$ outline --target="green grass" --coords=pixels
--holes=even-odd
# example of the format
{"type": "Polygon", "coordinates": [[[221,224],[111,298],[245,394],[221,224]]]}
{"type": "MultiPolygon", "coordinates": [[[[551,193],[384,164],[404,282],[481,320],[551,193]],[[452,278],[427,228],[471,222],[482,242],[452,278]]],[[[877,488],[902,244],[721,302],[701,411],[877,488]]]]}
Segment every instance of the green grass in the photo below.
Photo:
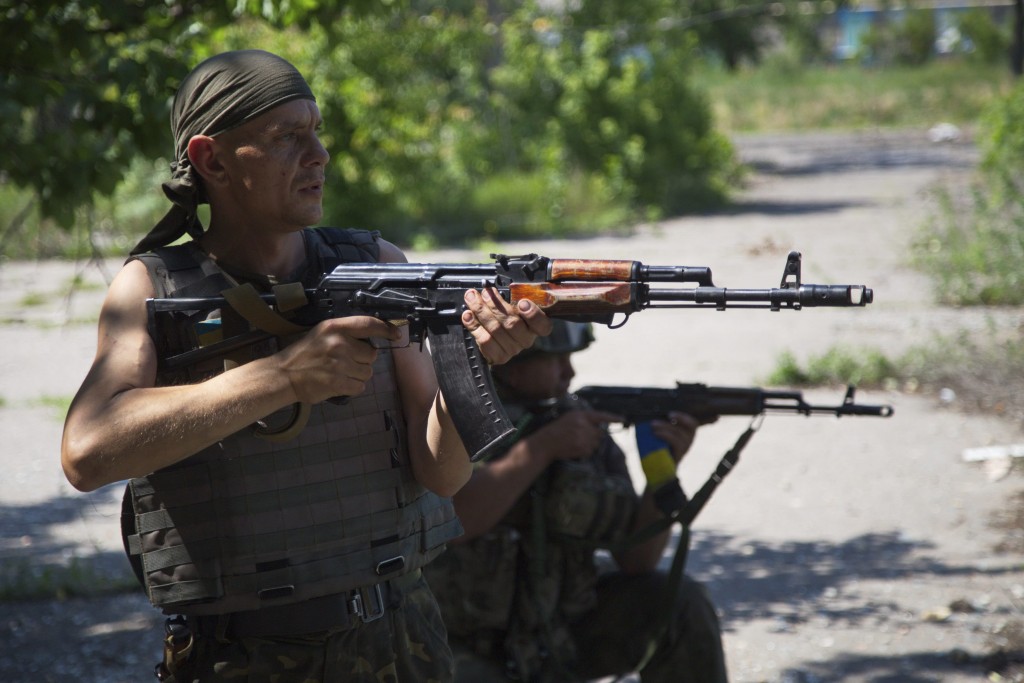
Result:
{"type": "Polygon", "coordinates": [[[21,307],[35,307],[43,305],[50,300],[50,296],[37,292],[28,292],[18,302],[21,307]]]}
{"type": "Polygon", "coordinates": [[[919,67],[891,67],[876,69],[850,64],[802,68],[776,63],[732,73],[710,67],[699,69],[695,74],[695,84],[707,93],[718,127],[728,132],[792,131],[814,129],[840,129],[929,127],[941,121],[963,126],[974,126],[984,108],[996,97],[1009,91],[1014,81],[1008,69],[959,61],[938,61],[919,67]]]}
{"type": "Polygon", "coordinates": [[[922,225],[912,246],[911,259],[915,266],[931,278],[935,301],[946,305],[993,306],[1024,306],[1024,202],[995,203],[982,191],[966,192],[962,188],[944,187],[934,189],[935,209],[922,225]]]}
{"type": "Polygon", "coordinates": [[[62,421],[65,419],[72,400],[72,396],[53,396],[45,395],[38,398],[33,399],[31,403],[35,406],[53,409],[56,416],[62,421]]]}
{"type": "Polygon", "coordinates": [[[895,358],[878,349],[835,346],[801,363],[789,352],[780,355],[773,370],[765,380],[765,384],[777,386],[803,386],[853,384],[863,388],[878,388],[908,392],[952,390],[960,407],[1010,418],[1024,427],[1024,340],[1012,335],[1003,339],[992,329],[980,336],[961,332],[938,338],[928,344],[914,347],[895,358]]]}
{"type": "Polygon", "coordinates": [[[92,562],[74,557],[67,565],[33,563],[24,557],[5,558],[0,564],[0,602],[21,600],[66,599],[72,597],[90,597],[138,590],[139,586],[134,576],[128,570],[115,575],[100,572],[92,562]]]}
{"type": "Polygon", "coordinates": [[[776,362],[776,367],[766,380],[768,384],[797,386],[806,385],[852,384],[868,387],[891,386],[905,370],[899,361],[890,360],[882,351],[871,349],[854,349],[847,347],[832,347],[821,355],[810,357],[805,366],[801,366],[794,355],[787,351],[780,355],[776,362]]]}

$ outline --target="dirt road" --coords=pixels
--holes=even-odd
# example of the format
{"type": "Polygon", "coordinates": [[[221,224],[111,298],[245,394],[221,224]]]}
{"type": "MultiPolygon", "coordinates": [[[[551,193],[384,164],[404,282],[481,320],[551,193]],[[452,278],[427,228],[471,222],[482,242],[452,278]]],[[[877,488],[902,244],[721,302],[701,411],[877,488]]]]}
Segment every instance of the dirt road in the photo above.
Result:
{"type": "MultiPolygon", "coordinates": [[[[859,401],[894,405],[892,419],[769,416],[695,524],[689,571],[706,583],[721,611],[730,674],[735,683],[892,682],[922,683],[1024,680],[1022,663],[1002,667],[1001,679],[989,675],[1002,648],[1004,659],[1024,659],[1024,554],[995,550],[1011,531],[997,527],[999,512],[1019,503],[1024,479],[1004,462],[965,463],[964,449],[1024,442],[1019,426],[986,415],[968,415],[931,393],[861,392],[859,401]]],[[[961,181],[976,159],[970,144],[931,144],[923,132],[910,134],[801,135],[737,139],[742,154],[758,170],[734,211],[649,225],[630,238],[501,245],[509,253],[536,251],[552,256],[631,258],[651,263],[711,265],[719,287],[776,287],[788,250],[803,252],[803,281],[869,285],[876,303],[859,310],[645,312],[618,330],[599,329],[597,345],[577,357],[578,383],[671,385],[675,380],[729,386],[761,384],[784,350],[802,359],[837,345],[877,347],[893,355],[940,332],[1021,328],[1022,311],[951,310],[933,306],[925,279],[906,265],[908,244],[929,208],[928,187],[940,180],[961,181]]],[[[4,587],[22,578],[37,586],[62,565],[84,580],[126,576],[117,532],[119,487],[112,486],[87,496],[74,492],[63,479],[57,461],[60,433],[58,402],[71,396],[87,369],[94,347],[94,322],[105,276],[97,265],[7,263],[0,265],[0,438],[0,568],[4,587]],[[75,269],[97,288],[64,297],[75,269]]],[[[105,599],[0,603],[0,680],[20,683],[65,680],[112,683],[149,680],[159,641],[159,619],[138,594],[124,594],[105,599]]],[[[695,491],[748,422],[730,417],[703,429],[680,471],[685,485],[695,491]]],[[[410,255],[415,260],[487,260],[483,252],[452,250],[410,255]]],[[[819,403],[841,400],[842,387],[806,392],[819,403]]],[[[633,453],[627,431],[616,436],[633,453]]]]}

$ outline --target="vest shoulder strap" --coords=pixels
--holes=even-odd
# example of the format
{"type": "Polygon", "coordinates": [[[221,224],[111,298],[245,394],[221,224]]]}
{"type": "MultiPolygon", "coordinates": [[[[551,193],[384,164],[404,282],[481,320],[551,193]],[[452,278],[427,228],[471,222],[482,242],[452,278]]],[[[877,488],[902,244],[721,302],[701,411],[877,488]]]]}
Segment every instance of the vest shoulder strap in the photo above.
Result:
{"type": "Polygon", "coordinates": [[[155,249],[151,252],[137,255],[128,260],[139,260],[146,266],[158,297],[180,296],[211,297],[233,285],[220,268],[193,244],[189,243],[155,249]]]}
{"type": "Polygon", "coordinates": [[[380,231],[349,228],[322,227],[308,230],[309,242],[308,250],[311,263],[315,261],[315,267],[319,268],[320,274],[326,273],[342,263],[377,263],[380,257],[380,231]]]}

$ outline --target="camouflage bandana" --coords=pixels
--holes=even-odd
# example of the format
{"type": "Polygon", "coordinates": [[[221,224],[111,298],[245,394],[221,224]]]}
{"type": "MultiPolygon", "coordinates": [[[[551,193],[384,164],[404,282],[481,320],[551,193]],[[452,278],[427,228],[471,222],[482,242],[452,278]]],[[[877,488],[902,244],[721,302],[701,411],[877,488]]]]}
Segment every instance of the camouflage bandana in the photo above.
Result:
{"type": "Polygon", "coordinates": [[[197,206],[208,201],[201,179],[191,165],[187,151],[189,140],[196,135],[215,136],[237,127],[277,106],[298,99],[316,100],[305,80],[295,67],[282,58],[261,50],[245,50],[222,53],[203,61],[183,80],[175,96],[171,117],[171,126],[175,141],[175,160],[171,165],[172,178],[162,184],[163,192],[174,205],[155,227],[131,251],[132,256],[173,242],[186,233],[196,238],[202,235],[203,227],[197,215],[197,206]]]}

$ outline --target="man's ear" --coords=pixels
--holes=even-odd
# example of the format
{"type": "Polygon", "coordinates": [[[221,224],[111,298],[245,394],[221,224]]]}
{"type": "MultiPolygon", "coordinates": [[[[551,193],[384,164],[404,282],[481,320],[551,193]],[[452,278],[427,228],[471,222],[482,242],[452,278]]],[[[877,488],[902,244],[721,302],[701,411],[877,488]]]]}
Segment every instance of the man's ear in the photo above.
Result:
{"type": "Polygon", "coordinates": [[[216,185],[225,182],[227,177],[226,170],[218,155],[218,146],[216,140],[210,136],[196,135],[189,140],[187,151],[189,159],[193,167],[208,185],[216,185]]]}

